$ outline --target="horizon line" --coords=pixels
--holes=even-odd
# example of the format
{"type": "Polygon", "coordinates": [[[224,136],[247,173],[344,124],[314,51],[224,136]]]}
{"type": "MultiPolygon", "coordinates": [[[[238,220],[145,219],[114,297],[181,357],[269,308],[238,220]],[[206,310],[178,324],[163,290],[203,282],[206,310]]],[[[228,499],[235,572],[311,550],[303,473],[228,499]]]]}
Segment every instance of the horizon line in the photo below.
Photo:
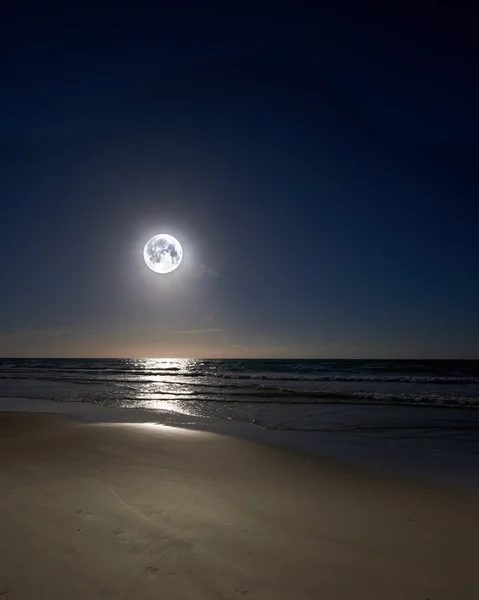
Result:
{"type": "Polygon", "coordinates": [[[327,361],[350,360],[365,361],[369,360],[374,361],[388,361],[395,360],[404,361],[408,360],[447,361],[479,361],[479,357],[460,358],[446,357],[441,358],[425,357],[367,357],[363,358],[353,357],[206,357],[156,357],[150,356],[136,357],[126,356],[108,357],[102,356],[76,357],[68,356],[64,357],[56,356],[0,356],[0,361],[3,360],[282,360],[286,361],[301,360],[308,360],[315,361],[320,360],[327,361]]]}

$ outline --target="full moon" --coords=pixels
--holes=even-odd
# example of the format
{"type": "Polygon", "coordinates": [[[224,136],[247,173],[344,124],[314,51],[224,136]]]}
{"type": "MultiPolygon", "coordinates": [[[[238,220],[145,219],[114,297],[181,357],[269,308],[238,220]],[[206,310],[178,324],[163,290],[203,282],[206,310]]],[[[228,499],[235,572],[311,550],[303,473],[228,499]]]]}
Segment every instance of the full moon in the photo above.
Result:
{"type": "Polygon", "coordinates": [[[183,250],[179,241],[174,237],[168,234],[158,234],[151,238],[145,245],[143,254],[145,262],[150,269],[161,274],[166,274],[175,270],[181,263],[183,256],[183,250]]]}

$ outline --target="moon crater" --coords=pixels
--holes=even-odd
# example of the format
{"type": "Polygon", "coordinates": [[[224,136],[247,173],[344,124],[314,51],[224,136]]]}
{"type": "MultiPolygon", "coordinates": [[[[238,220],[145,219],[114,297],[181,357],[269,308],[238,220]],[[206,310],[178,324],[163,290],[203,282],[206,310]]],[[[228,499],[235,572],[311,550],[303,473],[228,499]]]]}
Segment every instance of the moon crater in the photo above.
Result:
{"type": "Polygon", "coordinates": [[[179,241],[174,237],[168,234],[158,234],[151,238],[145,245],[143,254],[145,262],[150,269],[158,273],[163,274],[169,273],[176,269],[181,263],[183,256],[183,250],[179,241]]]}

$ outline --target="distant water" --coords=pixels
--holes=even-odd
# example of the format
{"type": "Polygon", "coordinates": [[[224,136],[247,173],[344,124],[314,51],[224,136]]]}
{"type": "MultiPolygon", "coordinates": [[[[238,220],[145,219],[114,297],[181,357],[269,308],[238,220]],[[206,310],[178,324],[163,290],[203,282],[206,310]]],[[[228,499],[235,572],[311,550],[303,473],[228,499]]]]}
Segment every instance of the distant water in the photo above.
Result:
{"type": "Polygon", "coordinates": [[[410,444],[411,440],[427,448],[479,457],[479,361],[395,360],[214,360],[178,359],[47,359],[2,359],[0,363],[0,397],[42,399],[100,404],[109,407],[152,410],[160,413],[163,421],[183,419],[187,424],[208,420],[249,423],[263,430],[286,431],[306,434],[309,440],[329,439],[340,445],[342,440],[384,439],[388,446],[410,444]],[[327,438],[326,433],[338,434],[327,438]]]}

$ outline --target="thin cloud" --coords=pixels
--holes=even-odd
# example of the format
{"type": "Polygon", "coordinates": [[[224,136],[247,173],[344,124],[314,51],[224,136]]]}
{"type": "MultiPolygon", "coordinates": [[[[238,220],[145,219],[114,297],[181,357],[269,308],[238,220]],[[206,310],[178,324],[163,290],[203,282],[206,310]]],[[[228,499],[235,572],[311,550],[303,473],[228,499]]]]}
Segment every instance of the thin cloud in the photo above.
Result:
{"type": "Polygon", "coordinates": [[[202,329],[192,330],[178,331],[173,333],[173,335],[193,335],[198,334],[209,333],[222,332],[229,331],[228,329],[216,328],[212,328],[210,329],[202,329]]]}

